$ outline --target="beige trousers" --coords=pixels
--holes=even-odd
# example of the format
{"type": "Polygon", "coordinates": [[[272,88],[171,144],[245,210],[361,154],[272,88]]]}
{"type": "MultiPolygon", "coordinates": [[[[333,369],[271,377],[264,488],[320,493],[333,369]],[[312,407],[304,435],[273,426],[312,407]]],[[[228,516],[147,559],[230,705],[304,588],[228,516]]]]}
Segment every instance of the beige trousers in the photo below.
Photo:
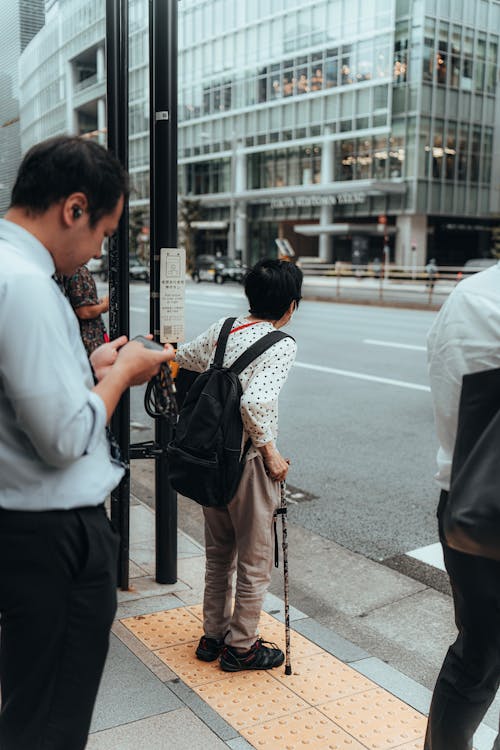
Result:
{"type": "Polygon", "coordinates": [[[206,552],[206,567],[204,601],[204,632],[206,636],[219,639],[225,637],[226,644],[246,649],[254,643],[258,635],[258,624],[263,601],[270,581],[273,558],[273,516],[280,501],[280,486],[266,474],[263,461],[260,455],[247,461],[237,493],[225,509],[204,508],[206,552]],[[232,583],[235,570],[236,574],[235,601],[232,609],[232,583]]]}

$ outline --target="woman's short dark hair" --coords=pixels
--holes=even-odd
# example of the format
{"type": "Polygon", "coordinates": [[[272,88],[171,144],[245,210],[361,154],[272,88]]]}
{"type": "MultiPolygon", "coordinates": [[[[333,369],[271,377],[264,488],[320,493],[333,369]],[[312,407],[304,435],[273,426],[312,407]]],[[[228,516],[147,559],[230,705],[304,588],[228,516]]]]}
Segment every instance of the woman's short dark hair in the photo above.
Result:
{"type": "Polygon", "coordinates": [[[75,136],[57,136],[44,141],[32,147],[25,155],[21,163],[12,192],[11,207],[21,207],[34,214],[44,213],[51,206],[75,192],[84,192],[88,202],[89,223],[92,227],[104,216],[113,212],[121,196],[127,197],[129,189],[128,176],[118,160],[102,146],[91,140],[75,136]]]}
{"type": "Polygon", "coordinates": [[[303,275],[301,270],[291,262],[273,259],[262,259],[256,263],[246,276],[244,282],[245,292],[250,304],[250,312],[253,316],[268,320],[279,320],[288,309],[293,300],[298,305],[301,298],[301,291],[303,275]]]}

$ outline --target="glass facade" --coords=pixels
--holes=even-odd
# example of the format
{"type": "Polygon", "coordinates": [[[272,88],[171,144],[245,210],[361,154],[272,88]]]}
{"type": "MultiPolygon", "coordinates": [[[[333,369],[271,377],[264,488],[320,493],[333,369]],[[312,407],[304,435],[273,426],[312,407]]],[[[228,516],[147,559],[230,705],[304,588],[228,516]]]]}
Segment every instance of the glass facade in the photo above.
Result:
{"type": "MultiPolygon", "coordinates": [[[[492,223],[493,172],[500,8],[497,0],[369,0],[312,0],[306,5],[290,0],[233,2],[226,0],[183,0],[180,9],[179,155],[181,192],[201,198],[207,217],[227,218],[232,201],[248,219],[240,233],[250,239],[262,230],[262,252],[268,251],[267,228],[272,225],[304,251],[305,242],[292,228],[308,219],[319,226],[340,222],[377,223],[381,214],[398,230],[391,257],[409,263],[411,246],[417,244],[422,263],[431,250],[434,223],[444,220],[492,223]],[[356,190],[357,200],[347,199],[356,190]],[[241,185],[235,196],[233,184],[241,185]],[[299,201],[296,190],[304,188],[299,201]],[[239,159],[235,158],[237,138],[239,159]]],[[[312,252],[332,261],[337,255],[333,241],[319,238],[312,252]]],[[[380,238],[371,242],[373,254],[381,255],[380,238]]]]}
{"type": "MultiPolygon", "coordinates": [[[[270,237],[288,237],[297,251],[334,261],[343,245],[320,229],[338,222],[375,226],[369,253],[380,255],[381,236],[376,226],[381,215],[395,230],[390,257],[408,263],[410,247],[417,245],[421,263],[431,253],[441,261],[461,260],[459,243],[446,241],[444,227],[463,226],[491,227],[498,212],[498,177],[493,156],[498,150],[497,106],[500,0],[282,0],[183,0],[179,4],[179,189],[182,197],[200,199],[204,222],[228,222],[233,216],[235,247],[221,247],[253,261],[256,254],[274,251],[270,237]],[[306,237],[295,230],[303,223],[319,227],[315,237],[306,237]]],[[[91,132],[102,138],[105,123],[104,44],[104,0],[49,0],[46,23],[21,56],[21,127],[23,148],[55,132],[91,132]]],[[[130,55],[130,163],[133,205],[147,205],[149,198],[148,0],[129,0],[130,55]]]]}
{"type": "Polygon", "coordinates": [[[19,97],[18,62],[21,52],[44,24],[44,0],[4,0],[2,6],[3,16],[0,34],[0,216],[7,210],[10,200],[10,194],[21,157],[19,118],[19,97]]]}

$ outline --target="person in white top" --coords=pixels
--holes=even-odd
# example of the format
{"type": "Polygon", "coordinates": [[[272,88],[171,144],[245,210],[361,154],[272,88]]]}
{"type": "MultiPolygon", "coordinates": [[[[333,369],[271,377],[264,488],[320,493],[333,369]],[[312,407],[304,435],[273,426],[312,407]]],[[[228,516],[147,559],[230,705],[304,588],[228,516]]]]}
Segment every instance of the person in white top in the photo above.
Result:
{"type": "MultiPolygon", "coordinates": [[[[240,375],[243,392],[240,408],[246,440],[249,436],[252,443],[237,492],[226,508],[203,508],[205,520],[206,566],[204,601],[204,634],[196,650],[197,658],[211,662],[219,657],[222,669],[233,671],[248,669],[268,669],[283,664],[284,653],[272,644],[268,645],[258,636],[258,625],[263,599],[270,581],[273,543],[272,527],[274,513],[280,502],[280,482],[285,480],[290,465],[275,446],[278,430],[278,396],[295,358],[297,345],[291,337],[286,337],[275,344],[253,361],[240,375]],[[232,608],[232,579],[236,570],[235,604],[232,608]]],[[[289,322],[301,298],[302,272],[293,263],[277,260],[261,260],[253,267],[245,278],[245,292],[250,304],[250,314],[235,321],[224,353],[224,365],[229,366],[252,344],[272,330],[281,328],[289,322]]],[[[181,367],[201,372],[208,368],[214,357],[216,344],[224,320],[219,320],[196,339],[178,348],[176,358],[181,367]]]]}
{"type": "Polygon", "coordinates": [[[1,750],[83,750],[108,647],[109,633],[116,608],[116,559],[119,538],[106,517],[104,500],[123,475],[123,467],[111,457],[105,428],[123,392],[131,385],[147,382],[174,353],[172,347],[156,353],[123,336],[96,349],[91,357],[96,383],[80,336],[77,318],[55,279],[55,273],[69,275],[100,251],[102,240],[116,231],[128,189],[128,177],[117,160],[101,146],[89,140],[64,135],[34,146],[23,158],[12,193],[11,205],[0,225],[0,685],[1,692],[0,743],[1,750]]]}
{"type": "MultiPolygon", "coordinates": [[[[440,310],[428,335],[428,354],[430,381],[439,446],[437,480],[441,488],[438,515],[439,531],[446,567],[452,587],[458,636],[447,652],[433,692],[425,742],[425,750],[472,750],[473,735],[494,698],[500,683],[500,562],[459,552],[448,547],[442,533],[441,517],[448,498],[453,453],[456,438],[462,379],[464,375],[500,367],[500,265],[498,264],[459,283],[440,310]]],[[[500,735],[496,736],[494,750],[500,750],[500,735]]]]}

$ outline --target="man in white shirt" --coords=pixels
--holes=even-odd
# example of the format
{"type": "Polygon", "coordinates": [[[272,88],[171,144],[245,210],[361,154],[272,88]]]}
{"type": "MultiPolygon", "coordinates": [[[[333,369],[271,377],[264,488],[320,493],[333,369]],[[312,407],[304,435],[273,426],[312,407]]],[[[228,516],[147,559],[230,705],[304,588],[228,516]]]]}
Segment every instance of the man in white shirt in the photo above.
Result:
{"type": "MultiPolygon", "coordinates": [[[[285,480],[289,464],[276,447],[278,428],[278,396],[295,359],[296,345],[292,337],[285,337],[251,362],[239,376],[243,391],[240,407],[244,430],[244,442],[250,437],[251,443],[241,480],[235,495],[226,508],[203,508],[205,520],[206,566],[204,601],[204,634],[195,653],[200,660],[212,661],[220,657],[221,668],[229,672],[251,669],[268,669],[281,665],[284,659],[283,652],[272,644],[266,644],[258,635],[258,625],[264,596],[270,581],[272,563],[273,517],[280,500],[280,482],[285,480]],[[236,570],[235,603],[232,607],[232,579],[236,570]]],[[[278,260],[262,260],[252,268],[245,278],[245,292],[250,304],[250,315],[236,320],[229,335],[222,365],[229,366],[255,342],[273,330],[281,328],[289,322],[301,298],[302,271],[293,264],[278,260]]],[[[179,347],[176,359],[182,367],[200,372],[207,369],[213,360],[218,337],[224,321],[220,320],[193,341],[179,347]]]]}
{"type": "MultiPolygon", "coordinates": [[[[429,372],[439,446],[437,480],[442,490],[438,510],[439,529],[446,567],[452,587],[458,636],[446,655],[434,689],[425,742],[425,750],[472,750],[472,736],[494,698],[500,682],[500,562],[462,553],[448,547],[442,533],[441,516],[448,498],[453,454],[456,436],[463,375],[500,367],[500,263],[491,268],[476,274],[457,285],[440,311],[428,335],[429,372]]],[[[499,750],[500,740],[498,735],[494,747],[499,750]]]]}
{"type": "Polygon", "coordinates": [[[33,147],[24,157],[13,189],[11,205],[0,227],[0,684],[2,703],[0,715],[0,746],[2,750],[84,750],[91,716],[108,646],[109,632],[116,608],[116,558],[118,539],[105,514],[104,500],[123,475],[123,467],[111,458],[105,428],[123,392],[130,386],[145,382],[158,372],[161,363],[175,356],[172,349],[157,353],[123,337],[96,350],[92,358],[96,383],[80,337],[77,318],[53,277],[56,273],[68,275],[99,252],[103,239],[116,231],[128,189],[128,177],[112,154],[91,141],[73,137],[57,137],[33,147]]]}

